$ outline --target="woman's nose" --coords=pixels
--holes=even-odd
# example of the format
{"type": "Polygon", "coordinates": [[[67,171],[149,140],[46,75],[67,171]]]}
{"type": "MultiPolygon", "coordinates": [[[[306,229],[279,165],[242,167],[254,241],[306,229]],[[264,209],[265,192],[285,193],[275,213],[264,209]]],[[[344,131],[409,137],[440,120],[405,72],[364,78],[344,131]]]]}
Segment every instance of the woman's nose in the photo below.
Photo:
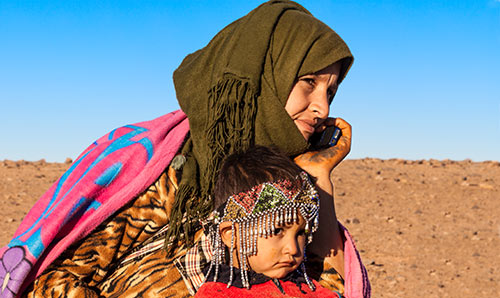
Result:
{"type": "Polygon", "coordinates": [[[313,97],[310,103],[309,107],[311,111],[316,115],[314,116],[321,119],[325,119],[328,117],[329,113],[329,100],[328,93],[326,92],[316,92],[313,97]]]}

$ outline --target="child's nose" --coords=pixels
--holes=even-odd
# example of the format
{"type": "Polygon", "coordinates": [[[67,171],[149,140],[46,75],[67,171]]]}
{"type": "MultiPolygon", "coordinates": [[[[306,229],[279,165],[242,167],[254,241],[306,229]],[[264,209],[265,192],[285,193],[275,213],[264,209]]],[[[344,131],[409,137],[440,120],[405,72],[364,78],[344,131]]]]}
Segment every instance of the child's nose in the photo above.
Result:
{"type": "Polygon", "coordinates": [[[295,239],[289,239],[286,243],[284,248],[284,252],[285,254],[289,254],[293,256],[296,256],[300,254],[300,247],[298,241],[295,239]]]}

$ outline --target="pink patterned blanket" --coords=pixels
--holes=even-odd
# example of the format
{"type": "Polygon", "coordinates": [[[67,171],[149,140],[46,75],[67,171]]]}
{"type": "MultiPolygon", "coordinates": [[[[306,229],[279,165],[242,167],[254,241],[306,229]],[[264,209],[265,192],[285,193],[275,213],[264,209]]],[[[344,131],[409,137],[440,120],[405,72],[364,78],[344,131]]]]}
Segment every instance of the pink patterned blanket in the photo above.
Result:
{"type": "Polygon", "coordinates": [[[160,175],[168,165],[181,146],[189,129],[188,118],[179,110],[150,121],[124,126],[114,130],[99,139],[86,149],[75,161],[70,168],[38,201],[25,217],[10,243],[0,250],[0,297],[15,297],[70,245],[88,234],[100,223],[152,184],[160,175]]]}

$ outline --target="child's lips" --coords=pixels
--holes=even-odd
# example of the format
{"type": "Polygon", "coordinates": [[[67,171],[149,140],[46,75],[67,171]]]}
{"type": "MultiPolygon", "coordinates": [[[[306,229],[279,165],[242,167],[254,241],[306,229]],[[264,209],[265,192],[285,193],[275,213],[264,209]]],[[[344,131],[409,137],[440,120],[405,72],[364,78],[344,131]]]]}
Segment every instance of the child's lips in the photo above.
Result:
{"type": "Polygon", "coordinates": [[[279,261],[278,266],[283,267],[294,267],[296,264],[296,262],[292,261],[283,261],[285,262],[280,262],[279,261]]]}

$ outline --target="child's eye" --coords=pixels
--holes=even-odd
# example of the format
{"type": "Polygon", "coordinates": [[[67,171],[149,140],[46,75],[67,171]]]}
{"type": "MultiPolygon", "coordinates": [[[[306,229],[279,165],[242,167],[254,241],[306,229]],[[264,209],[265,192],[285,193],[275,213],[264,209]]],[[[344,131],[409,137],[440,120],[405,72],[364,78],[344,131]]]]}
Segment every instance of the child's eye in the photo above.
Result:
{"type": "Polygon", "coordinates": [[[283,233],[283,228],[275,228],[273,232],[274,237],[275,236],[279,235],[283,233]]]}

